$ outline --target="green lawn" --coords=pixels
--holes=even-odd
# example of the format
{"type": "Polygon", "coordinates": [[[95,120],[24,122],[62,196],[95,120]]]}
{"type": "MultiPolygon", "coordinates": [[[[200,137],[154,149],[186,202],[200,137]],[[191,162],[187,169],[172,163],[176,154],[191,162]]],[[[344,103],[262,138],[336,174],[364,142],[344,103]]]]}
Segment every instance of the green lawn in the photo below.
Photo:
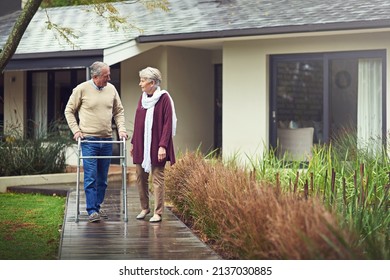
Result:
{"type": "Polygon", "coordinates": [[[61,197],[36,194],[28,194],[0,193],[0,259],[5,260],[50,260],[57,259],[64,213],[66,197],[61,197]]]}

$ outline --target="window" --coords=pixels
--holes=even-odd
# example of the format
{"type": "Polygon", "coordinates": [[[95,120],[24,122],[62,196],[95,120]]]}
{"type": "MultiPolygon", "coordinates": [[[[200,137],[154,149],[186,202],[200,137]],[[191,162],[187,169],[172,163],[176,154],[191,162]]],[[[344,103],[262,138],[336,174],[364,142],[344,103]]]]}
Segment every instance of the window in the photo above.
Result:
{"type": "Polygon", "coordinates": [[[222,95],[222,64],[216,64],[214,67],[214,148],[216,151],[217,155],[221,155],[222,151],[222,95]]]}
{"type": "Polygon", "coordinates": [[[369,52],[351,52],[299,55],[271,56],[271,105],[270,142],[272,146],[277,147],[278,129],[288,129],[314,127],[313,143],[326,143],[337,137],[344,131],[356,132],[358,145],[367,145],[368,140],[373,150],[380,148],[386,128],[385,120],[386,106],[384,81],[385,73],[385,51],[373,51],[369,52]]]}
{"type": "MultiPolygon", "coordinates": [[[[28,131],[28,136],[34,138],[45,137],[49,129],[59,129],[61,133],[60,125],[65,122],[64,115],[64,109],[74,87],[86,79],[86,69],[74,69],[72,70],[44,71],[36,71],[28,73],[27,101],[28,131]]],[[[65,130],[68,131],[67,125],[65,130]]]]}
{"type": "MultiPolygon", "coordinates": [[[[65,120],[64,113],[65,107],[74,87],[86,80],[87,74],[87,69],[84,68],[80,69],[61,70],[39,71],[32,71],[28,72],[27,95],[28,137],[44,137],[49,129],[57,129],[61,132],[67,133],[69,130],[65,120]]],[[[119,93],[120,85],[120,64],[111,66],[111,82],[116,87],[119,93]]]]}

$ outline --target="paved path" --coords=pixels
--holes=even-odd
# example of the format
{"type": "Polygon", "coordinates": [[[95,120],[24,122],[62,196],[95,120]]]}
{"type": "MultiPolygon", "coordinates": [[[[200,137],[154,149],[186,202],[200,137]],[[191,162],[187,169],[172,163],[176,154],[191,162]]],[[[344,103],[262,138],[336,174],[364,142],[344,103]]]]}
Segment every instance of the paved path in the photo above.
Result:
{"type": "Polygon", "coordinates": [[[75,223],[76,203],[76,193],[73,189],[69,194],[59,255],[60,260],[90,260],[94,259],[105,260],[151,260],[155,259],[162,260],[203,260],[222,259],[193,234],[189,228],[167,209],[163,214],[161,223],[153,224],[148,221],[149,216],[144,220],[136,220],[135,218],[139,211],[139,200],[137,188],[129,185],[127,189],[128,223],[123,221],[121,190],[121,183],[111,183],[107,191],[106,198],[103,208],[109,213],[109,219],[96,223],[89,223],[85,209],[84,191],[80,190],[80,209],[79,222],[75,223]]]}

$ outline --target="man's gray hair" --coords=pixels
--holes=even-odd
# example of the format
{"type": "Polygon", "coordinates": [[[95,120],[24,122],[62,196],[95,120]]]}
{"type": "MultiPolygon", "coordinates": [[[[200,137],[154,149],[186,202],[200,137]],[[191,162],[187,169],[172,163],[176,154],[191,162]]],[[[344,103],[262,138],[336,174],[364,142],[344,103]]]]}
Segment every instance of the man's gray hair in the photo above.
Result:
{"type": "Polygon", "coordinates": [[[103,68],[105,68],[109,67],[109,65],[105,63],[100,61],[95,61],[90,67],[90,74],[92,78],[96,76],[100,76],[103,68]]]}
{"type": "Polygon", "coordinates": [[[161,73],[157,68],[149,67],[145,67],[147,68],[142,69],[139,73],[140,78],[149,79],[147,80],[154,81],[156,85],[156,86],[160,86],[162,80],[161,73]]]}

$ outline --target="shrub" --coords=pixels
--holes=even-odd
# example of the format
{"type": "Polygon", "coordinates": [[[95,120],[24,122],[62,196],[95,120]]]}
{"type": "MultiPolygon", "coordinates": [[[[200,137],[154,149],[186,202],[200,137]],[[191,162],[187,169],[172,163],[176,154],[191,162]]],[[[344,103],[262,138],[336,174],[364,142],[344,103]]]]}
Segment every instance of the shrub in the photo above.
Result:
{"type": "Polygon", "coordinates": [[[3,137],[3,141],[0,141],[0,176],[34,175],[39,174],[61,173],[65,171],[66,164],[65,153],[65,148],[68,144],[70,140],[65,136],[60,135],[57,131],[50,131],[46,137],[40,137],[36,139],[25,139],[16,132],[19,130],[14,130],[13,133],[9,133],[8,136],[3,137]]]}

